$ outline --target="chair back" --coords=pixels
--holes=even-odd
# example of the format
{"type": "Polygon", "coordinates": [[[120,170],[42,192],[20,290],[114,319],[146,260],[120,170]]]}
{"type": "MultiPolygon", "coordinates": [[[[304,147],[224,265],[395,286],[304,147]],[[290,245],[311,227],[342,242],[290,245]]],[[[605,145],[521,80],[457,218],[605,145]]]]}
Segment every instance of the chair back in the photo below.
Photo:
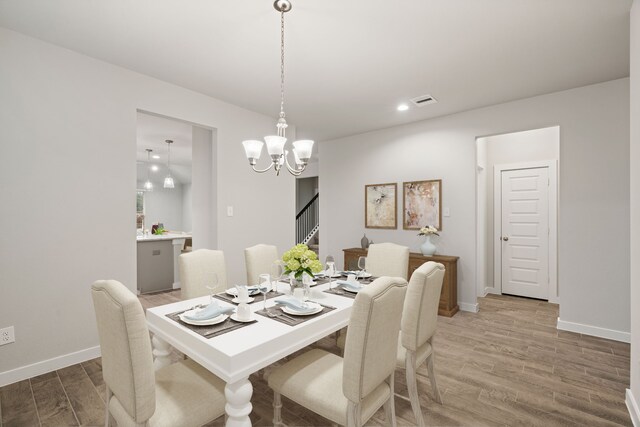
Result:
{"type": "Polygon", "coordinates": [[[102,370],[105,383],[132,419],[141,424],[150,418],[154,414],[156,401],[155,390],[155,378],[150,340],[144,313],[138,298],[121,283],[114,280],[100,280],[92,285],[92,294],[98,329],[102,358],[102,370]]]}
{"type": "Polygon", "coordinates": [[[414,271],[409,282],[402,315],[401,328],[401,344],[408,350],[415,351],[427,342],[435,333],[438,313],[438,308],[445,269],[442,264],[430,261],[423,264],[414,271]]]}
{"type": "Polygon", "coordinates": [[[368,249],[367,260],[367,264],[366,268],[368,272],[377,277],[387,276],[394,277],[401,277],[407,280],[409,256],[409,247],[399,245],[392,243],[381,243],[379,244],[371,244],[368,249]]]}
{"type": "Polygon", "coordinates": [[[226,265],[223,251],[204,249],[200,249],[187,253],[181,254],[178,259],[182,299],[189,299],[209,295],[209,291],[206,287],[214,272],[217,274],[218,282],[216,292],[223,292],[227,287],[227,280],[226,265]]]}
{"type": "Polygon", "coordinates": [[[272,264],[279,259],[278,254],[277,247],[272,245],[258,244],[257,245],[244,249],[247,278],[247,284],[252,285],[258,284],[258,275],[265,273],[270,274],[272,264]]]}
{"type": "Polygon", "coordinates": [[[401,318],[401,310],[407,287],[407,281],[399,277],[383,277],[376,280],[359,292],[356,297],[353,306],[346,338],[344,357],[343,376],[343,394],[352,402],[359,403],[394,372],[396,364],[397,340],[399,333],[401,318]]]}

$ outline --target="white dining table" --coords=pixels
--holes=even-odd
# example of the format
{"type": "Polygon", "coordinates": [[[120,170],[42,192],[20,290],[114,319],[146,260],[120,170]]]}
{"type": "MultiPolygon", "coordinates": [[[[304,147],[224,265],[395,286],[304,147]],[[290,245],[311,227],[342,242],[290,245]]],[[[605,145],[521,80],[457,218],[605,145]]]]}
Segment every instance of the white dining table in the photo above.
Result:
{"type": "MultiPolygon", "coordinates": [[[[202,297],[178,302],[147,309],[146,316],[149,329],[153,334],[152,341],[155,368],[158,369],[171,363],[170,358],[171,346],[195,361],[226,382],[225,391],[226,403],[225,410],[227,417],[226,426],[251,426],[249,415],[252,411],[251,398],[254,389],[248,377],[254,373],[322,338],[342,328],[347,326],[354,299],[343,296],[322,292],[329,288],[329,283],[312,287],[310,300],[329,306],[336,307],[336,309],[294,326],[254,313],[263,308],[262,294],[258,296],[250,306],[253,318],[258,322],[211,338],[205,338],[166,316],[166,315],[190,308],[197,304],[208,303],[209,297],[202,297]]],[[[278,282],[278,291],[288,291],[290,285],[278,282]]],[[[267,307],[273,307],[275,298],[267,300],[267,307]]],[[[222,305],[231,303],[219,301],[222,305]]]]}

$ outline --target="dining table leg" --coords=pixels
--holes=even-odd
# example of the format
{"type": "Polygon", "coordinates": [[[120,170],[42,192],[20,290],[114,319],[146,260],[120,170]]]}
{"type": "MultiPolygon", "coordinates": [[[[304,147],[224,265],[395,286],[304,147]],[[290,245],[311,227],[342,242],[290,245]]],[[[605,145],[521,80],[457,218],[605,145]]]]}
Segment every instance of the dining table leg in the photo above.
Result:
{"type": "Polygon", "coordinates": [[[226,400],[225,411],[227,416],[226,427],[251,427],[251,422],[249,415],[252,410],[251,397],[253,392],[253,388],[251,383],[247,377],[232,383],[227,383],[225,387],[225,394],[226,400]]]}
{"type": "Polygon", "coordinates": [[[152,348],[152,352],[154,359],[154,368],[156,371],[162,368],[171,364],[170,356],[171,352],[171,346],[165,341],[161,339],[156,335],[154,334],[151,340],[152,348]]]}

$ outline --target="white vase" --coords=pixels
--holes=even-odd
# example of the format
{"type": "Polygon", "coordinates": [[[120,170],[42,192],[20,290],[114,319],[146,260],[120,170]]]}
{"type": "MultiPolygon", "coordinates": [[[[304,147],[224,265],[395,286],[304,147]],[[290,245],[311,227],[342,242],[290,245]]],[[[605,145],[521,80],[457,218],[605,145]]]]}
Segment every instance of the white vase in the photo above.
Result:
{"type": "Polygon", "coordinates": [[[423,244],[420,247],[422,254],[426,256],[431,256],[435,253],[436,249],[436,247],[431,241],[431,235],[427,235],[425,240],[423,244]]]}

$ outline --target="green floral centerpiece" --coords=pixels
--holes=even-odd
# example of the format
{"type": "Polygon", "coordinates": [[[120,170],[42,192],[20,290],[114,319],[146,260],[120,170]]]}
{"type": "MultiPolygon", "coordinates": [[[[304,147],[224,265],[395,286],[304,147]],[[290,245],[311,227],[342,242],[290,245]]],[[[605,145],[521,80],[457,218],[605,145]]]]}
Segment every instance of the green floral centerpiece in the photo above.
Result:
{"type": "Polygon", "coordinates": [[[292,273],[295,279],[302,281],[303,277],[305,273],[312,277],[314,273],[319,273],[322,269],[322,265],[318,259],[316,253],[310,250],[306,244],[297,244],[283,254],[282,259],[285,265],[285,270],[284,274],[288,275],[292,273]]]}

